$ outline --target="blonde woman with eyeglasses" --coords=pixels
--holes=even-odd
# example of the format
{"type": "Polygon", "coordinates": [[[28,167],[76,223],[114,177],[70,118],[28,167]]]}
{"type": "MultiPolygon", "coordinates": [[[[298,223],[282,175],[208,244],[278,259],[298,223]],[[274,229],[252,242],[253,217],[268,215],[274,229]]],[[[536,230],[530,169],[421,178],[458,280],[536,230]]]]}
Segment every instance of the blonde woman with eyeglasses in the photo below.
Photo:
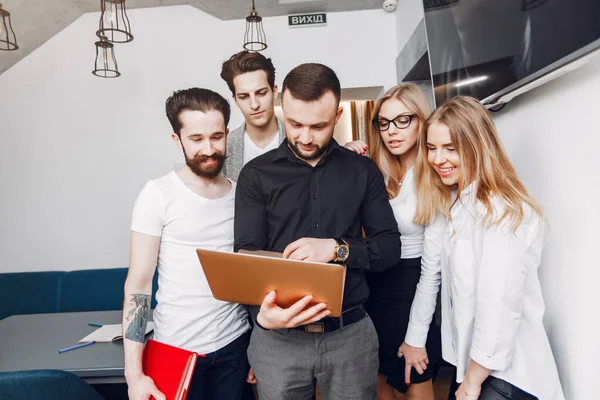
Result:
{"type": "Polygon", "coordinates": [[[398,348],[404,339],[408,324],[410,310],[421,272],[421,265],[439,261],[439,256],[433,257],[432,248],[424,244],[433,231],[420,224],[414,223],[417,204],[416,199],[414,166],[418,150],[417,141],[422,132],[424,122],[431,113],[427,100],[421,90],[415,84],[401,84],[391,89],[375,103],[372,115],[372,128],[369,134],[370,149],[361,141],[349,142],[345,147],[361,154],[368,152],[383,173],[390,202],[401,234],[402,258],[399,264],[382,272],[366,274],[371,294],[365,306],[377,330],[380,345],[379,358],[378,400],[392,400],[397,398],[395,390],[404,393],[407,400],[434,400],[432,380],[433,364],[426,355],[425,349],[426,341],[430,356],[440,352],[439,335],[425,333],[422,348],[405,355],[410,359],[424,355],[412,370],[405,361],[405,357],[398,358],[398,348]]]}
{"type": "Polygon", "coordinates": [[[544,304],[538,274],[544,241],[545,224],[541,208],[528,192],[508,158],[500,142],[493,122],[487,111],[477,100],[467,97],[456,97],[434,111],[424,124],[425,133],[418,142],[420,156],[415,165],[417,188],[417,223],[429,224],[440,210],[449,222],[440,240],[442,261],[432,268],[424,269],[412,307],[406,342],[400,348],[401,352],[412,351],[410,344],[427,330],[440,283],[442,288],[442,346],[443,358],[457,367],[457,382],[461,383],[456,393],[457,400],[564,400],[555,362],[543,324],[544,304]]]}

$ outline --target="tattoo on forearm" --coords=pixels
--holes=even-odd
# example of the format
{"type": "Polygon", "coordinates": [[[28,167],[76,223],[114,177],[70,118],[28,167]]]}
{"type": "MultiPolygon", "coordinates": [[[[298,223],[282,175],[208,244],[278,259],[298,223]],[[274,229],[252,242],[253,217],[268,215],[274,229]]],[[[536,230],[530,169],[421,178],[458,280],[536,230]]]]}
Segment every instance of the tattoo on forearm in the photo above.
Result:
{"type": "Polygon", "coordinates": [[[145,336],[145,332],[149,316],[151,296],[146,294],[132,294],[129,303],[134,306],[129,312],[126,319],[129,323],[125,333],[125,337],[133,341],[143,343],[145,336]]]}

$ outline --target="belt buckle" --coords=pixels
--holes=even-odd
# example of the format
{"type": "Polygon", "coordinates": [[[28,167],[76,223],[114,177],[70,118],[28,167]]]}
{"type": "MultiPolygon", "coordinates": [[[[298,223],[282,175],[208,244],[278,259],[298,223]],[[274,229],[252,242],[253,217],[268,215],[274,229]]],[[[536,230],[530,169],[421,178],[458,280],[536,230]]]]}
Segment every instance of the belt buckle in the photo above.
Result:
{"type": "Polygon", "coordinates": [[[324,333],[324,325],[322,322],[318,322],[316,323],[315,323],[304,325],[304,328],[305,332],[310,333],[324,333]]]}

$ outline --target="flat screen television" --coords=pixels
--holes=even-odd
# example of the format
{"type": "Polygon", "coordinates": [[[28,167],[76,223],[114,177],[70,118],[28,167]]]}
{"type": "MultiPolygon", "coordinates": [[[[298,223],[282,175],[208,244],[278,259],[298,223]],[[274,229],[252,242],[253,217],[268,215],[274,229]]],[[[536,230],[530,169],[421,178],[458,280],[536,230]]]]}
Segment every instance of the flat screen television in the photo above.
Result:
{"type": "Polygon", "coordinates": [[[444,101],[457,95],[468,95],[477,98],[484,104],[494,104],[503,96],[577,60],[600,47],[600,0],[423,0],[424,4],[428,51],[436,105],[441,105],[444,101]]]}

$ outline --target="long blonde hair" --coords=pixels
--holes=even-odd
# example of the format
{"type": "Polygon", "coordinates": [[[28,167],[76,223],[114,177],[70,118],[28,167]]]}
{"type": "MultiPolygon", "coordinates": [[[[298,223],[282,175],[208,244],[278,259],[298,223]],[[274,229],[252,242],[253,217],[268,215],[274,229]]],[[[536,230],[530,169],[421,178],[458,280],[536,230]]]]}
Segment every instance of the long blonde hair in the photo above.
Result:
{"type": "MultiPolygon", "coordinates": [[[[395,198],[398,194],[400,190],[400,184],[403,178],[405,172],[401,165],[399,157],[390,153],[384,143],[380,133],[370,123],[369,136],[370,156],[375,162],[381,171],[385,179],[389,199],[395,198]]],[[[419,121],[419,128],[418,137],[422,137],[424,123],[431,113],[428,101],[419,87],[411,83],[403,83],[392,88],[376,101],[371,116],[371,120],[377,119],[382,105],[388,100],[394,98],[402,102],[419,121]]]]}
{"type": "Polygon", "coordinates": [[[485,208],[484,220],[490,224],[499,223],[506,219],[510,220],[512,230],[516,231],[525,216],[524,204],[529,206],[543,219],[542,209],[530,195],[514,169],[499,140],[495,126],[489,113],[476,99],[469,97],[455,97],[434,111],[424,124],[424,134],[420,136],[418,142],[419,150],[415,168],[417,195],[417,210],[415,222],[421,224],[427,224],[432,221],[437,210],[442,211],[449,220],[452,205],[450,189],[443,183],[439,175],[428,163],[427,131],[432,124],[444,124],[449,128],[452,143],[460,158],[462,174],[458,184],[458,194],[474,181],[476,181],[476,196],[485,208]],[[492,197],[496,197],[503,203],[504,211],[502,215],[494,215],[492,197]]]}

